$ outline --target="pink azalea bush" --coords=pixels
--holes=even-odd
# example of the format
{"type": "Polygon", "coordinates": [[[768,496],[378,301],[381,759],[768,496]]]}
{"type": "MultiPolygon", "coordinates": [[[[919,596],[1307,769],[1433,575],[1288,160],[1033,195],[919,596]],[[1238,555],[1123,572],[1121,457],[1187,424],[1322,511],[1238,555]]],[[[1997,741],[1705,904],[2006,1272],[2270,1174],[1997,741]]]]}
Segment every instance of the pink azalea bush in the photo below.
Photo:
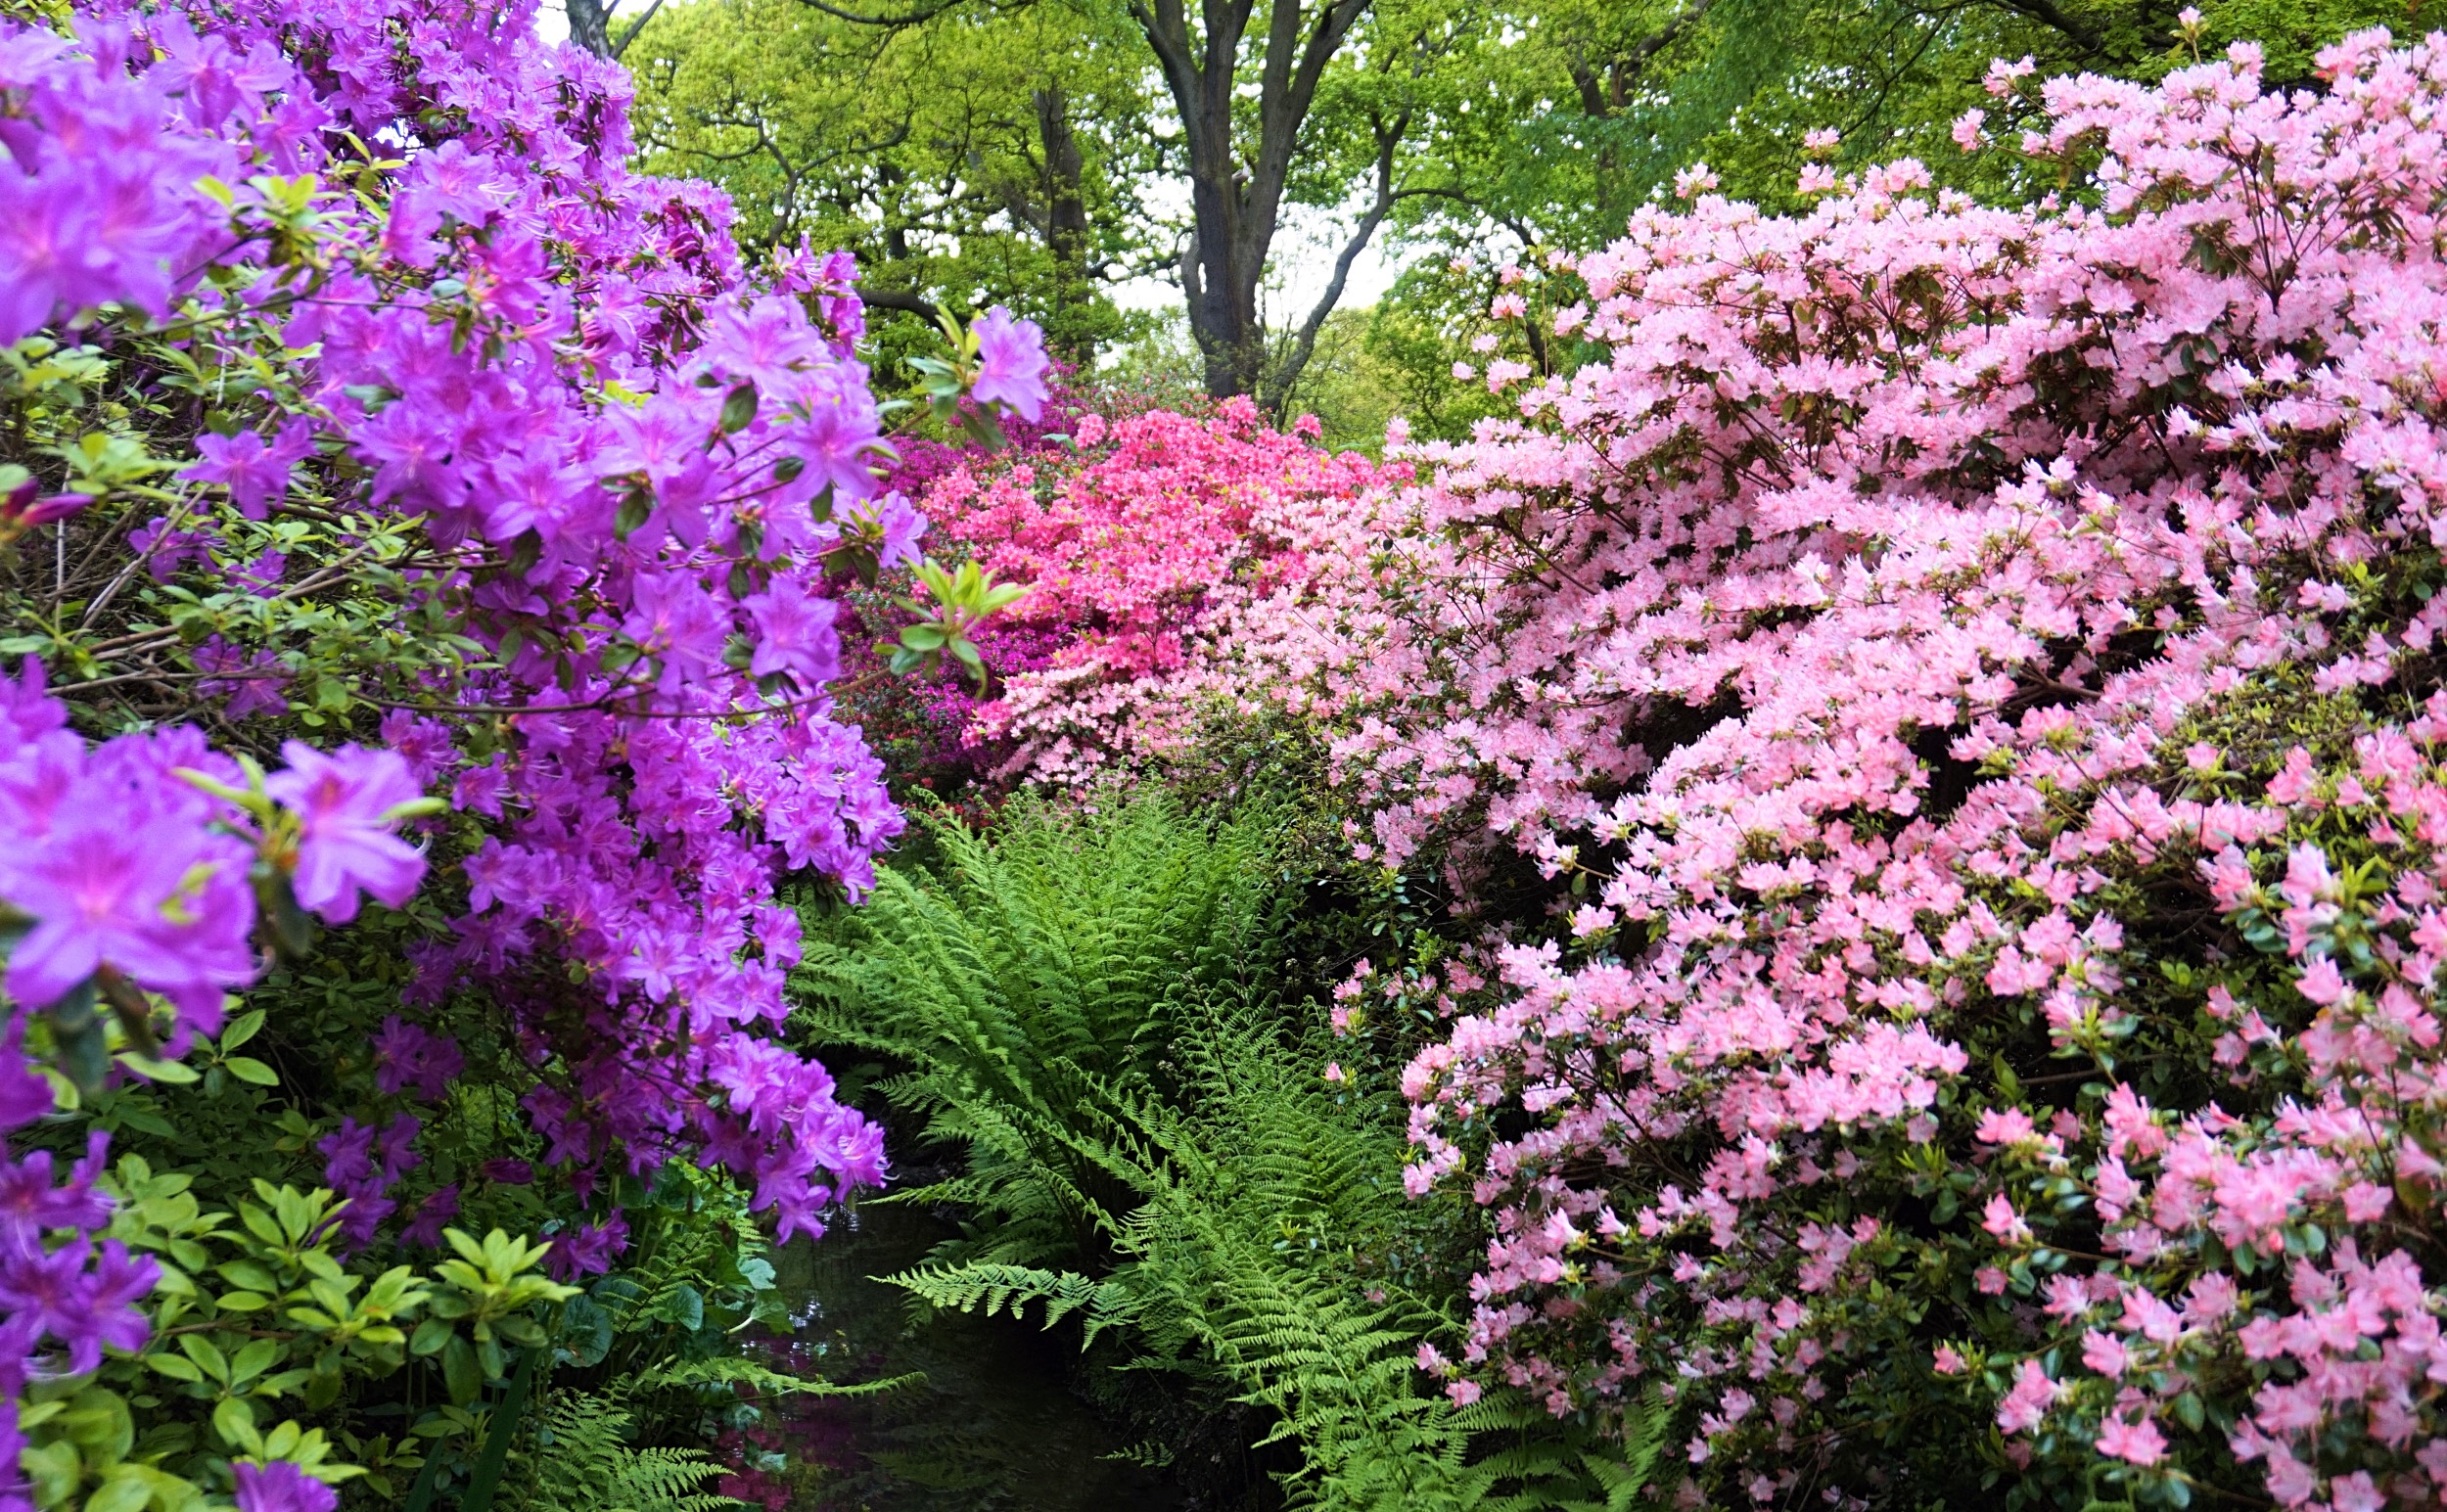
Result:
{"type": "Polygon", "coordinates": [[[1307,416],[1287,434],[1264,425],[1250,401],[1235,397],[1202,418],[1162,409],[1107,417],[1092,410],[1073,423],[1072,448],[973,460],[933,481],[920,502],[942,535],[999,577],[1030,588],[998,634],[1017,642],[1040,634],[1052,650],[1015,665],[996,664],[1002,686],[978,710],[970,738],[1009,752],[1003,773],[1070,787],[1184,739],[1211,686],[1200,646],[1217,639],[1252,605],[1273,602],[1305,583],[1321,549],[1338,556],[1365,516],[1361,496],[1384,475],[1357,453],[1330,455],[1315,445],[1318,425],[1307,416]]]}
{"type": "Polygon", "coordinates": [[[2447,408],[2436,364],[2447,280],[2436,238],[2447,192],[2447,37],[2400,49],[2372,31],[2324,54],[2324,93],[2268,94],[2249,46],[2145,87],[2089,77],[2047,84],[2023,150],[2064,163],[2080,193],[2009,209],[1935,193],[1913,161],[1824,184],[1815,211],[1777,219],[1691,187],[1688,208],[1641,210],[1624,240],[1576,263],[1588,296],[1551,318],[1609,356],[1519,393],[1519,418],[1411,454],[1427,481],[1374,500],[1375,535],[1220,646],[1214,667],[1323,721],[1379,858],[1472,868],[1523,853],[1549,879],[1551,914],[1490,954],[1501,981],[1408,969],[1359,979],[1337,1021],[1365,1033],[1371,989],[1448,1005],[1448,1031],[1409,1066],[1415,1186],[1465,1181],[1495,1221],[1461,1358],[1421,1352],[1460,1400],[1501,1380],[1568,1414],[1652,1395],[1679,1413],[1685,1504],[2186,1503],[2212,1493],[2357,1512],[2447,1497],[2447,1253],[2439,1223],[2446,1101],[2436,979],[2447,944],[2447,708],[2435,649],[2447,621],[2447,408]]]}

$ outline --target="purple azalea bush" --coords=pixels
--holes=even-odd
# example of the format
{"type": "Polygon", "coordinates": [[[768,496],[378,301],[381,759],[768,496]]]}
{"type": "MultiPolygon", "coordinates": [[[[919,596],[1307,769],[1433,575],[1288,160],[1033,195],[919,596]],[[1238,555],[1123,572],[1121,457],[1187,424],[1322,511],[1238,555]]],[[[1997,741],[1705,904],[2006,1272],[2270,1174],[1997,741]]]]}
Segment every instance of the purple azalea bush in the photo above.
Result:
{"type": "MultiPolygon", "coordinates": [[[[462,1402],[546,1334],[529,1318],[576,1282],[619,1263],[633,1226],[622,1206],[672,1169],[717,1171],[779,1235],[821,1234],[828,1206],[886,1175],[881,1136],[779,1032],[806,895],[855,901],[903,824],[859,730],[834,714],[842,584],[916,558],[925,519],[877,481],[892,453],[856,344],[863,329],[853,262],[808,250],[744,267],[718,194],[629,172],[625,75],[581,52],[540,42],[530,3],[90,0],[46,21],[0,17],[0,404],[32,446],[0,465],[0,595],[15,671],[0,683],[0,1127],[14,1132],[0,1177],[0,1509],[71,1504],[109,1485],[175,1483],[259,1508],[332,1508],[335,1484],[412,1471],[410,1441],[254,1428],[254,1414],[327,1408],[344,1373],[433,1357],[462,1402]],[[237,1048],[336,1031],[342,1091],[280,1145],[311,1192],[257,1179],[244,1225],[197,1211],[193,1178],[113,1152],[187,1083],[274,1085],[281,1070],[237,1048]],[[437,1143],[474,1075],[473,1024],[531,1151],[481,1163],[437,1143]],[[185,1340],[260,1303],[312,1336],[295,1372],[253,1375],[185,1340]],[[381,1021],[286,1019],[298,971],[318,948],[364,967],[381,1021]],[[563,1205],[534,1241],[458,1233],[462,1206],[549,1192],[563,1205]],[[129,1439],[80,1427],[97,1410],[153,1434],[139,1380],[213,1409],[133,1459],[129,1439]],[[255,1304],[197,1292],[220,1242],[325,1257],[290,1278],[220,1268],[255,1304]],[[447,1244],[460,1254],[421,1283],[394,1269],[352,1296],[332,1258],[447,1244]],[[72,1166],[48,1147],[98,1107],[137,1110],[99,1121],[72,1166]]],[[[980,321],[972,402],[1037,418],[1045,396],[1039,334],[998,310],[980,321]]]]}

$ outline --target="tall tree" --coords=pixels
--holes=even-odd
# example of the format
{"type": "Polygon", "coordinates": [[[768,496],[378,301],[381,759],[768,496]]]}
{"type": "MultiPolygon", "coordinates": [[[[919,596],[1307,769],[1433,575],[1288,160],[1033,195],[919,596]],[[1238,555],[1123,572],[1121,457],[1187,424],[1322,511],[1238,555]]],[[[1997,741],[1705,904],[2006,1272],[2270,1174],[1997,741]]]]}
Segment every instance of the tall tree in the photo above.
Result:
{"type": "Polygon", "coordinates": [[[623,59],[628,47],[662,7],[664,0],[650,0],[644,12],[624,27],[616,29],[612,22],[621,0],[563,0],[572,41],[597,55],[617,62],[623,59]]]}
{"type": "Polygon", "coordinates": [[[928,24],[877,31],[782,0],[692,0],[659,16],[629,59],[638,79],[637,132],[646,167],[712,178],[731,192],[746,246],[795,245],[802,237],[860,253],[870,305],[931,320],[940,304],[965,309],[984,298],[1003,299],[1043,323],[1053,346],[1082,364],[1130,327],[1108,288],[1155,260],[1155,231],[1135,196],[1153,154],[1146,125],[1149,94],[1126,26],[1093,32],[1092,17],[1051,7],[1009,18],[945,16],[928,24]]]}
{"type": "Polygon", "coordinates": [[[1407,151],[1421,107],[1410,95],[1470,27],[1460,0],[922,0],[904,8],[875,9],[869,0],[799,0],[823,16],[888,32],[925,28],[961,14],[1008,23],[1017,15],[1054,8],[1127,18],[1172,108],[1172,132],[1161,141],[1169,167],[1186,182],[1188,209],[1176,265],[1210,393],[1258,395],[1272,409],[1284,403],[1358,258],[1398,206],[1410,199],[1454,192],[1451,185],[1417,178],[1407,151]],[[1287,209],[1298,203],[1346,215],[1345,239],[1325,290],[1306,317],[1270,334],[1262,300],[1287,209]],[[1330,140],[1318,140],[1320,118],[1334,117],[1330,140]],[[1334,175],[1315,171],[1318,162],[1334,163],[1334,175]]]}

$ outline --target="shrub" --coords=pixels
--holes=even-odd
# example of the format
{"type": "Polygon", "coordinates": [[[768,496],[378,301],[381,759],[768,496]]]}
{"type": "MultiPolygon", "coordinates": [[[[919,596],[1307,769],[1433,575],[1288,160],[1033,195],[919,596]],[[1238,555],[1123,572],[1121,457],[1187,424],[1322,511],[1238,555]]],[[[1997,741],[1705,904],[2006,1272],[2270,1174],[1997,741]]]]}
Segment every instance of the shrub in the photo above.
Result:
{"type": "MultiPolygon", "coordinates": [[[[880,415],[856,356],[855,268],[805,252],[743,270],[718,197],[628,173],[622,74],[534,38],[531,10],[406,0],[345,7],[96,3],[0,16],[0,653],[26,660],[0,693],[0,920],[9,953],[0,1105],[16,1200],[0,1251],[0,1502],[17,1505],[20,1439],[41,1505],[179,1506],[234,1488],[242,1505],[324,1508],[352,1475],[388,1495],[437,1437],[467,1447],[483,1388],[584,1316],[558,1283],[605,1272],[678,1168],[726,1168],[782,1233],[821,1231],[820,1208],[883,1172],[879,1131],[834,1100],[828,1075],[774,1040],[798,922],[773,896],[785,875],[854,897],[901,823],[856,732],[830,717],[835,584],[916,526],[876,484],[880,415]],[[463,1204],[507,1225],[481,1243],[446,1229],[463,1204]],[[392,1260],[450,1244],[432,1274],[392,1260]],[[255,1404],[304,1417],[255,1432],[255,1404]],[[111,1144],[162,1146],[112,1168],[111,1144]]],[[[1033,409],[1040,358],[1024,327],[990,314],[944,368],[947,391],[1033,409]]],[[[958,656],[969,616],[946,602],[938,648],[958,656]]]]}
{"type": "Polygon", "coordinates": [[[1328,455],[1316,448],[1313,420],[1284,435],[1266,428],[1246,399],[1231,399],[1204,418],[1156,409],[1111,419],[1092,409],[1074,424],[1072,452],[974,460],[937,479],[920,501],[939,529],[995,574],[1031,588],[998,633],[1021,658],[995,664],[1003,679],[996,697],[978,708],[971,739],[1009,753],[1000,775],[1070,788],[1089,787],[1114,768],[1134,769],[1146,756],[1189,743],[1199,710],[1216,692],[1195,675],[1203,661],[1192,648],[1223,632],[1248,605],[1269,602],[1305,581],[1319,547],[1342,545],[1362,493],[1384,475],[1359,454],[1328,455]]]}
{"type": "Polygon", "coordinates": [[[1360,983],[1449,1003],[1450,1031],[1412,1064],[1413,1190],[1462,1179],[1496,1219],[1454,1392],[1509,1382],[1573,1414],[1663,1382],[1686,1413],[1689,1498],[1932,1504],[2269,1496],[2288,1506],[2430,1505],[2447,1486],[2440,1409],[2436,963],[2439,567],[2436,207],[2447,45],[2365,33],[2325,54],[2326,93],[2265,95],[2248,46],[2146,88],[2095,78],[1992,85],[2072,190],[2020,209],[1933,193],[1915,162],[1806,184],[1819,207],[1781,219],[1707,195],[1637,214],[1625,241],[1576,263],[1591,297],[1554,329],[1605,344],[1606,360],[1522,391],[1518,418],[1412,454],[1429,482],[1382,500],[1370,548],[1314,575],[1292,616],[1247,619],[1216,664],[1326,720],[1344,779],[1373,806],[1368,851],[1471,877],[1517,848],[1552,879],[1540,907],[1515,912],[1498,987],[1408,971],[1360,983]]]}

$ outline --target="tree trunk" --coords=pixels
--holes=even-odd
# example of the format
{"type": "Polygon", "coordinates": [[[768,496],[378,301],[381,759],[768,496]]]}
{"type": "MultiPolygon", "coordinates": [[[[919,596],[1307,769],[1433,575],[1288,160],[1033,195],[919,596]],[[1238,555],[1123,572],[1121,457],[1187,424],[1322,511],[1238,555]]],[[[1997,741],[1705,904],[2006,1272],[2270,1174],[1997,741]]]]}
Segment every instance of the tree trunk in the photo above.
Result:
{"type": "Polygon", "coordinates": [[[610,9],[599,0],[564,0],[571,39],[576,44],[600,57],[609,58],[613,56],[610,28],[610,9]]]}
{"type": "Polygon", "coordinates": [[[1202,354],[1206,390],[1217,397],[1253,393],[1259,388],[1267,354],[1257,297],[1281,211],[1283,190],[1298,139],[1324,70],[1370,0],[1329,0],[1312,14],[1297,0],[1276,0],[1270,12],[1258,91],[1254,151],[1244,156],[1233,130],[1234,86],[1254,0],[1201,0],[1199,35],[1192,36],[1183,0],[1131,0],[1131,12],[1155,53],[1182,124],[1191,191],[1192,227],[1183,279],[1191,330],[1202,354]]]}
{"type": "MultiPolygon", "coordinates": [[[[1033,92],[1044,167],[1045,212],[1041,228],[1056,270],[1054,293],[1056,307],[1066,309],[1085,305],[1090,298],[1086,261],[1090,226],[1084,192],[1085,160],[1069,121],[1067,95],[1058,82],[1033,92]]],[[[1093,343],[1081,336],[1069,342],[1063,355],[1082,371],[1093,365],[1093,343]]]]}
{"type": "Polygon", "coordinates": [[[564,0],[572,41],[599,57],[618,62],[661,7],[665,0],[653,0],[646,11],[616,36],[612,24],[612,17],[621,0],[564,0]]]}

